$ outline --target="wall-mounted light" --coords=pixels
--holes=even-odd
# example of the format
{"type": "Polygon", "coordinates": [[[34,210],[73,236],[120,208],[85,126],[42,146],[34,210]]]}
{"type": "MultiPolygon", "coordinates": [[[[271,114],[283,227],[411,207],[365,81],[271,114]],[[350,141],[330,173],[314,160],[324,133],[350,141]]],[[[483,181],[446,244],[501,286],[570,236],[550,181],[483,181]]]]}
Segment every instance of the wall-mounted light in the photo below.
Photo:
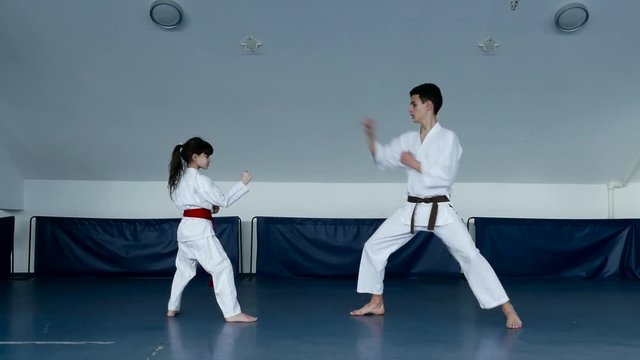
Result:
{"type": "Polygon", "coordinates": [[[585,25],[589,18],[589,12],[585,5],[581,3],[576,2],[574,3],[570,3],[563,6],[555,13],[555,24],[561,31],[570,32],[575,31],[585,25]]]}
{"type": "Polygon", "coordinates": [[[170,0],[156,0],[151,4],[150,13],[150,17],[153,22],[162,27],[168,29],[172,29],[180,25],[183,19],[183,11],[179,4],[170,0]]]}

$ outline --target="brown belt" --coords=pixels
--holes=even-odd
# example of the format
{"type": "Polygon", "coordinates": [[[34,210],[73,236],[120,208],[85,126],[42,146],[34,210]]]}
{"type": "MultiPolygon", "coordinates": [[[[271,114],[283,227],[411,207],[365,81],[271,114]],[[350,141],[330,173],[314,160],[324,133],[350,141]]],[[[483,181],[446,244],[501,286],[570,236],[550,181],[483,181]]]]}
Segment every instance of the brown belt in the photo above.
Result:
{"type": "Polygon", "coordinates": [[[419,203],[431,203],[432,205],[427,228],[429,230],[434,230],[438,211],[438,203],[450,201],[448,197],[443,195],[442,195],[432,197],[422,198],[412,196],[408,196],[407,201],[415,204],[411,219],[411,233],[414,234],[414,222],[415,212],[417,207],[419,203]]]}

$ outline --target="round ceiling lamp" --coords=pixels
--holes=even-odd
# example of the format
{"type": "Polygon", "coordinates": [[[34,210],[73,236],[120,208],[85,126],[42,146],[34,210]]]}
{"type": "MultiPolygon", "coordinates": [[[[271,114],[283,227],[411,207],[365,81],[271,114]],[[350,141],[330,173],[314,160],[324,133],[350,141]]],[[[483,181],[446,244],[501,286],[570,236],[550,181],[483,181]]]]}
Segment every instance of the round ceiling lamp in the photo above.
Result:
{"type": "Polygon", "coordinates": [[[585,25],[589,18],[589,12],[585,5],[581,3],[576,2],[574,3],[570,3],[563,6],[556,12],[555,21],[556,26],[562,31],[569,32],[575,31],[585,25]]]}
{"type": "Polygon", "coordinates": [[[179,4],[170,0],[156,0],[151,4],[150,13],[150,17],[154,23],[164,28],[169,29],[177,27],[183,21],[183,11],[179,4]]]}

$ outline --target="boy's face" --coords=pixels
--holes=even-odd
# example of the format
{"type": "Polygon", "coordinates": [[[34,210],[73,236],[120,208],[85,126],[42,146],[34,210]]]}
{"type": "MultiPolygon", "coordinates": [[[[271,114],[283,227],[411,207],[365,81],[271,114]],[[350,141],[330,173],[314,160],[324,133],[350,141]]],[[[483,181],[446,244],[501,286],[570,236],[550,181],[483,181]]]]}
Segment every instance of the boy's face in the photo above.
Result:
{"type": "Polygon", "coordinates": [[[418,95],[414,95],[410,97],[409,113],[414,122],[417,123],[424,119],[428,111],[430,103],[431,104],[430,100],[423,103],[418,95]]]}

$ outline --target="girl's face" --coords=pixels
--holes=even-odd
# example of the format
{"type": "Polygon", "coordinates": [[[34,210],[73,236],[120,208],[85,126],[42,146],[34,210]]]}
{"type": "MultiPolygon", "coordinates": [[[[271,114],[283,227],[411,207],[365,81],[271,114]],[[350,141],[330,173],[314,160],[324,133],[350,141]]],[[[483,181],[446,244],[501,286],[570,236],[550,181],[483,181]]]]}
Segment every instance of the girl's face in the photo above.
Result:
{"type": "Polygon", "coordinates": [[[192,165],[198,169],[208,169],[209,166],[211,161],[210,156],[205,153],[200,153],[202,154],[193,154],[192,157],[191,165],[192,165]]]}

